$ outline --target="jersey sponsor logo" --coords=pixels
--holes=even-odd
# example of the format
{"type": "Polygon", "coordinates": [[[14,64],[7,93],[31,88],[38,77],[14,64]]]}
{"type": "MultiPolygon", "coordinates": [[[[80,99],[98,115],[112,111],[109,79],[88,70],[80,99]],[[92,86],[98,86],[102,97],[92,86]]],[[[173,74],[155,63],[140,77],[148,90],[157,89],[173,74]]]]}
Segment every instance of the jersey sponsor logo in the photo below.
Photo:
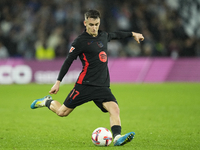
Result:
{"type": "Polygon", "coordinates": [[[89,42],[87,44],[89,45],[93,43],[93,41],[89,42]]]}
{"type": "Polygon", "coordinates": [[[69,53],[73,52],[74,48],[75,49],[72,45],[69,51],[69,53]]]}
{"type": "Polygon", "coordinates": [[[97,44],[101,49],[103,47],[103,43],[100,41],[101,42],[97,42],[97,44]]]}
{"type": "Polygon", "coordinates": [[[103,51],[102,50],[99,54],[99,57],[100,61],[105,62],[107,61],[107,54],[103,51]]]}

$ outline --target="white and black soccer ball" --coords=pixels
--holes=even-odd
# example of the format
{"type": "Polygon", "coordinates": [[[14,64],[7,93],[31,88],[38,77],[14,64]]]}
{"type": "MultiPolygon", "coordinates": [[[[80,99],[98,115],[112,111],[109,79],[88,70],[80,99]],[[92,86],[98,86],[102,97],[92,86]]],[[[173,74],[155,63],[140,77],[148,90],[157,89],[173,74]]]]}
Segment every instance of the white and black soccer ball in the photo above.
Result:
{"type": "Polygon", "coordinates": [[[111,144],[112,140],[112,134],[108,129],[103,127],[98,127],[100,128],[95,129],[92,134],[92,142],[97,146],[109,146],[111,144]]]}

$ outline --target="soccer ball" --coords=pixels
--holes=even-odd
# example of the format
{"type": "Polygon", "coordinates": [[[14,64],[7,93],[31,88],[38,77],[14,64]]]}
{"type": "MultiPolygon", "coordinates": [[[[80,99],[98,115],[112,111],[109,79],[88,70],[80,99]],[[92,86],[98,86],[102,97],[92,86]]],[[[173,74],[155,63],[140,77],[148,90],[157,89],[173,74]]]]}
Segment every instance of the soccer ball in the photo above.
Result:
{"type": "Polygon", "coordinates": [[[100,128],[95,129],[92,134],[92,142],[97,146],[109,146],[111,144],[112,140],[112,134],[108,129],[103,127],[98,127],[100,128]]]}

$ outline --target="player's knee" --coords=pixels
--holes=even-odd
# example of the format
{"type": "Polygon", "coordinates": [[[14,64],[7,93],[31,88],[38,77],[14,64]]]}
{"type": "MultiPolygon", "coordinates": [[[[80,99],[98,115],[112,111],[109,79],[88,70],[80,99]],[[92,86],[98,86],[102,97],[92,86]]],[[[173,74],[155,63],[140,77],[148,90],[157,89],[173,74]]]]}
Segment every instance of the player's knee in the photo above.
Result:
{"type": "Polygon", "coordinates": [[[114,107],[110,110],[110,114],[115,116],[119,116],[120,114],[120,110],[118,106],[112,106],[114,107]]]}
{"type": "Polygon", "coordinates": [[[56,114],[61,117],[65,117],[69,115],[64,112],[62,112],[58,111],[56,114]]]}
{"type": "Polygon", "coordinates": [[[119,107],[117,107],[114,109],[114,113],[117,115],[121,114],[120,113],[120,111],[119,107]]]}

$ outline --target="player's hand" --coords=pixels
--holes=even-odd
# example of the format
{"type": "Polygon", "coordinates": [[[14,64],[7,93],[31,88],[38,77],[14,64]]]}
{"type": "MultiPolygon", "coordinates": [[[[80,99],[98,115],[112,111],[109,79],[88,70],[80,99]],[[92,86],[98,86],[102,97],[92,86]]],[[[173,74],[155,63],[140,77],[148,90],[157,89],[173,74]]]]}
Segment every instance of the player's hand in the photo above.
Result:
{"type": "Polygon", "coordinates": [[[51,94],[57,94],[58,90],[59,92],[60,81],[56,81],[56,82],[53,86],[49,92],[51,94]]]}
{"type": "Polygon", "coordinates": [[[134,38],[139,45],[140,41],[143,41],[144,39],[143,35],[139,33],[132,32],[132,34],[134,38]]]}

